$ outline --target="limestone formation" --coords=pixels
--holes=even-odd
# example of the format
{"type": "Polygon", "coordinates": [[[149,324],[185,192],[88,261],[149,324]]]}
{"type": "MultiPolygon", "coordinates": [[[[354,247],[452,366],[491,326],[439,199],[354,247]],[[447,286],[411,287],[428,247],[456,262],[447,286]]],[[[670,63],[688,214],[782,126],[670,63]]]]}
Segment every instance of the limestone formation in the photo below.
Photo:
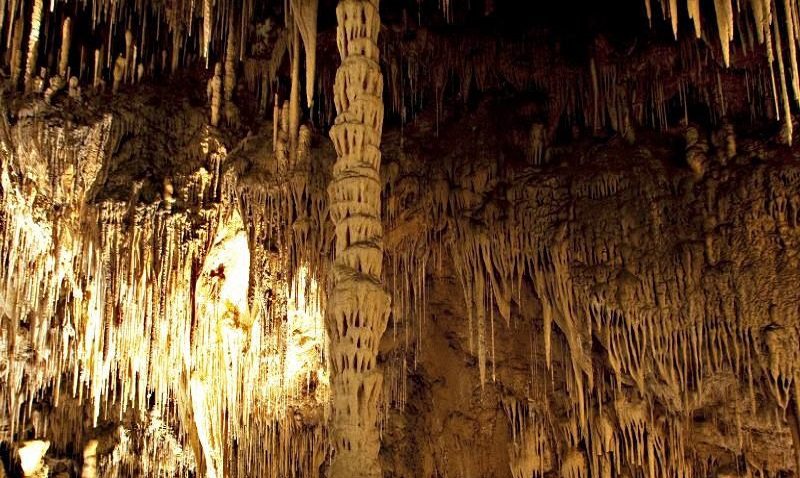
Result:
{"type": "Polygon", "coordinates": [[[224,86],[224,112],[227,123],[234,126],[238,125],[239,119],[239,112],[234,100],[234,91],[237,77],[236,72],[237,61],[236,58],[236,44],[234,35],[229,35],[225,51],[224,86]]]}
{"type": "Polygon", "coordinates": [[[383,374],[377,361],[378,348],[388,321],[389,299],[381,284],[383,259],[381,212],[380,147],[384,113],[382,99],[383,80],[379,63],[378,36],[381,24],[376,0],[342,0],[337,7],[337,45],[343,62],[337,72],[334,93],[338,116],[330,134],[337,156],[329,189],[331,216],[336,232],[332,283],[326,321],[331,344],[331,394],[332,398],[331,437],[333,448],[330,477],[381,477],[379,460],[380,438],[378,423],[378,408],[383,390],[383,374]]]}
{"type": "Polygon", "coordinates": [[[369,0],[258,2],[150,0],[37,1],[0,1],[6,56],[0,60],[8,79],[0,104],[0,475],[103,478],[244,477],[787,478],[800,471],[800,148],[793,139],[798,99],[798,0],[646,0],[641,11],[622,2],[422,2],[369,0]]]}
{"type": "Polygon", "coordinates": [[[27,59],[25,66],[25,75],[24,79],[26,90],[30,91],[32,88],[32,83],[37,67],[40,34],[43,11],[43,0],[34,0],[31,11],[30,29],[28,39],[27,59]]]}
{"type": "Polygon", "coordinates": [[[62,34],[59,61],[58,74],[63,78],[69,78],[69,58],[72,32],[71,23],[71,19],[67,16],[62,25],[62,34]]]}
{"type": "Polygon", "coordinates": [[[80,478],[97,478],[97,454],[98,440],[93,439],[88,441],[83,450],[82,457],[82,464],[80,478]]]}
{"type": "Polygon", "coordinates": [[[207,84],[207,97],[210,104],[211,111],[210,124],[215,127],[219,125],[221,110],[223,99],[223,92],[222,65],[217,63],[214,70],[214,74],[207,84]]]}
{"type": "Polygon", "coordinates": [[[35,440],[33,441],[28,441],[22,444],[18,451],[21,469],[25,478],[43,478],[48,476],[48,466],[42,461],[50,446],[48,441],[35,440]]]}
{"type": "Polygon", "coordinates": [[[127,64],[127,60],[124,56],[120,55],[114,64],[113,73],[112,93],[117,93],[125,78],[125,73],[127,64]]]}

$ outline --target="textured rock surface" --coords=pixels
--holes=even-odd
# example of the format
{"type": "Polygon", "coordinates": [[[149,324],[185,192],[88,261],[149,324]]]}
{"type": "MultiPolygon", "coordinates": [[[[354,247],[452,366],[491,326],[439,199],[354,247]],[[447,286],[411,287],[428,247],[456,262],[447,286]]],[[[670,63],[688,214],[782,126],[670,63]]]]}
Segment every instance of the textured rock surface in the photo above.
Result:
{"type": "MultiPolygon", "coordinates": [[[[386,371],[386,392],[381,404],[384,476],[524,476],[553,473],[575,476],[622,472],[663,475],[742,472],[775,474],[796,468],[791,425],[796,421],[798,233],[800,170],[788,149],[740,137],[735,151],[713,131],[695,128],[691,145],[706,141],[704,176],[694,174],[680,136],[654,135],[632,146],[621,139],[581,139],[550,151],[546,166],[527,166],[526,143],[491,121],[499,103],[487,102],[447,128],[436,147],[418,139],[428,133],[421,118],[419,131],[408,131],[401,150],[396,133],[387,135],[384,167],[387,283],[395,304],[378,356],[386,371]],[[500,160],[489,151],[518,151],[500,160]]],[[[8,437],[31,434],[52,440],[52,457],[83,453],[84,443],[96,438],[100,476],[200,466],[228,475],[259,467],[304,476],[325,468],[326,350],[316,337],[322,325],[290,326],[281,317],[305,317],[310,311],[279,284],[285,263],[278,253],[291,241],[330,245],[331,226],[318,222],[324,208],[306,205],[325,201],[325,163],[334,153],[321,137],[311,155],[302,189],[283,180],[272,160],[271,123],[229,153],[203,125],[206,110],[178,104],[168,118],[122,104],[67,125],[58,115],[19,120],[5,128],[3,200],[4,262],[15,265],[4,275],[3,376],[8,437]],[[292,375],[288,350],[306,350],[299,390],[292,375]],[[272,429],[267,446],[281,461],[239,449],[251,441],[263,450],[264,430],[272,429]],[[239,259],[247,237],[250,267],[239,259]],[[263,428],[230,415],[266,420],[263,428]],[[58,387],[61,397],[40,395],[44,388],[58,387]],[[297,198],[305,204],[301,223],[297,218],[297,198]],[[183,303],[197,303],[191,320],[183,303]],[[213,416],[224,413],[227,433],[213,416]],[[183,151],[180,161],[168,155],[175,149],[183,151]],[[161,244],[153,252],[139,243],[161,244]],[[228,438],[236,428],[237,448],[228,438]],[[26,131],[40,131],[36,143],[26,131]],[[117,318],[97,332],[108,316],[117,318]]],[[[324,283],[327,257],[324,247],[309,268],[324,283]]]]}
{"type": "MultiPolygon", "coordinates": [[[[101,0],[83,13],[58,0],[47,6],[40,1],[2,3],[9,77],[0,112],[0,476],[417,477],[607,478],[789,477],[800,470],[800,149],[791,145],[796,82],[797,2],[645,1],[654,34],[615,32],[613,20],[604,33],[571,32],[590,22],[578,14],[563,22],[542,6],[542,26],[500,0],[467,8],[457,2],[384,2],[379,20],[376,1],[342,0],[335,19],[332,2],[294,1],[281,5],[140,2],[130,8],[111,8],[101,0]]],[[[587,17],[604,9],[583,5],[587,17]]]]}

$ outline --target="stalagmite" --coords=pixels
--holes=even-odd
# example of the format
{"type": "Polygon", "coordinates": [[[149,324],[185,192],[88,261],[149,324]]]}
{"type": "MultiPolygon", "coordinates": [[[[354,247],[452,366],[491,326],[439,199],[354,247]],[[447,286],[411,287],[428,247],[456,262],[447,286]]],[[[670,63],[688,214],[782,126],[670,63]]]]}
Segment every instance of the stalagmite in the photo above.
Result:
{"type": "Polygon", "coordinates": [[[705,173],[708,161],[708,146],[707,142],[701,139],[700,134],[697,128],[693,126],[688,126],[685,131],[686,151],[686,161],[694,173],[696,178],[701,178],[705,173]]]}
{"type": "Polygon", "coordinates": [[[379,459],[378,405],[383,391],[383,374],[377,362],[377,351],[388,320],[389,300],[381,285],[383,258],[381,212],[380,147],[383,121],[382,80],[377,42],[380,28],[378,2],[374,0],[341,0],[337,7],[337,45],[343,61],[336,74],[334,93],[338,117],[330,132],[337,154],[329,187],[330,214],[336,229],[336,242],[331,289],[326,324],[330,338],[332,414],[330,424],[331,441],[334,448],[329,475],[333,478],[382,477],[379,459]]]}
{"type": "Polygon", "coordinates": [[[30,80],[28,88],[28,92],[31,92],[41,94],[45,92],[45,87],[47,84],[48,77],[47,72],[47,68],[41,66],[40,70],[39,75],[35,76],[30,80]]]}
{"type": "Polygon", "coordinates": [[[98,441],[93,439],[88,441],[84,447],[82,455],[83,459],[80,478],[97,478],[97,453],[98,441]]]}
{"type": "Polygon", "coordinates": [[[59,75],[56,75],[50,78],[49,85],[44,92],[44,98],[46,103],[50,104],[53,97],[67,86],[67,83],[65,79],[59,75]]]}
{"type": "Polygon", "coordinates": [[[546,152],[545,139],[545,129],[543,124],[539,123],[534,123],[531,127],[529,138],[530,143],[528,152],[529,160],[534,165],[539,166],[543,164],[546,152]]]}
{"type": "Polygon", "coordinates": [[[113,76],[112,91],[113,93],[117,93],[125,78],[126,67],[127,63],[126,59],[121,55],[119,55],[114,63],[112,75],[113,76]]]}
{"type": "Polygon", "coordinates": [[[25,478],[46,478],[48,475],[48,467],[44,464],[43,459],[50,446],[50,442],[38,440],[24,442],[22,446],[18,451],[21,467],[25,478]]]}

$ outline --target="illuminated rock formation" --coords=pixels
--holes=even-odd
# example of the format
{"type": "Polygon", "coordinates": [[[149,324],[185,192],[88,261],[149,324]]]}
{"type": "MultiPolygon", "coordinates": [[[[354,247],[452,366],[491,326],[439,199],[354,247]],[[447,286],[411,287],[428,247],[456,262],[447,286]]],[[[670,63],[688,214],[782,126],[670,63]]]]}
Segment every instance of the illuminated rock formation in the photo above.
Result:
{"type": "Polygon", "coordinates": [[[18,451],[21,469],[25,478],[44,478],[49,475],[48,468],[43,461],[44,456],[47,452],[50,446],[50,442],[37,440],[23,443],[21,448],[18,451]]]}
{"type": "Polygon", "coordinates": [[[330,134],[337,156],[329,189],[331,216],[336,232],[333,274],[326,321],[330,339],[332,416],[330,425],[333,450],[330,477],[380,477],[381,469],[378,459],[379,449],[378,408],[383,390],[383,375],[377,362],[378,347],[388,321],[389,299],[381,285],[383,258],[381,213],[380,146],[383,122],[382,81],[377,43],[380,26],[378,2],[373,0],[342,0],[337,7],[337,44],[343,64],[338,68],[334,92],[338,116],[330,134]]]}
{"type": "Polygon", "coordinates": [[[28,40],[27,59],[25,65],[25,73],[24,80],[26,90],[31,91],[33,77],[37,69],[37,65],[39,45],[39,40],[43,11],[43,0],[34,0],[31,11],[30,30],[28,40]]]}
{"type": "Polygon", "coordinates": [[[648,0],[641,10],[607,2],[418,2],[369,0],[260,2],[87,0],[9,1],[0,4],[8,81],[0,99],[0,476],[140,478],[207,477],[582,478],[771,478],[796,476],[800,466],[800,259],[800,148],[793,139],[798,95],[798,1],[648,0]]]}

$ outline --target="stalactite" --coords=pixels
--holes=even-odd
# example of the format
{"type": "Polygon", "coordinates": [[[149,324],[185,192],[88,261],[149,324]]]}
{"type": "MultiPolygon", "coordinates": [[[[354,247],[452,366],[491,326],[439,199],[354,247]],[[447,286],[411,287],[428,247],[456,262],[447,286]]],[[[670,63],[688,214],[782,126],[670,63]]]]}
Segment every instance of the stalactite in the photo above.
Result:
{"type": "Polygon", "coordinates": [[[318,0],[291,0],[291,4],[296,26],[300,33],[303,42],[305,54],[305,69],[306,79],[305,84],[307,105],[310,110],[313,106],[313,97],[315,89],[314,85],[315,81],[316,67],[318,0]]]}
{"type": "Polygon", "coordinates": [[[62,31],[61,48],[58,73],[65,80],[69,78],[69,59],[71,40],[71,35],[72,31],[71,26],[71,20],[68,16],[64,21],[62,27],[62,31]]]}
{"type": "MultiPolygon", "coordinates": [[[[212,40],[212,33],[214,17],[213,14],[213,0],[203,0],[203,35],[202,56],[206,61],[206,65],[207,67],[210,57],[210,47],[212,40]]],[[[229,32],[230,37],[233,32],[229,32]]]]}
{"type": "Polygon", "coordinates": [[[30,91],[32,87],[33,76],[36,70],[37,64],[39,45],[39,39],[43,10],[43,0],[34,0],[31,15],[31,25],[29,34],[27,56],[24,81],[26,90],[30,91]]]}
{"type": "Polygon", "coordinates": [[[225,56],[224,87],[224,109],[226,121],[230,125],[234,125],[238,124],[239,111],[233,100],[233,95],[236,83],[236,50],[235,35],[229,33],[226,47],[225,56]]]}
{"type": "Polygon", "coordinates": [[[125,44],[124,61],[125,59],[124,69],[122,77],[124,82],[132,82],[132,75],[135,69],[135,49],[133,33],[129,28],[125,32],[125,44]]]}
{"type": "MultiPolygon", "coordinates": [[[[673,32],[674,38],[677,39],[678,37],[678,23],[679,17],[678,8],[678,4],[677,0],[669,0],[669,16],[671,20],[671,24],[673,32]]],[[[689,2],[689,0],[686,1],[689,2]]]]}
{"type": "MultiPolygon", "coordinates": [[[[780,79],[780,85],[783,114],[783,128],[781,132],[781,140],[786,144],[791,146],[793,137],[793,122],[789,97],[789,86],[786,80],[786,74],[784,66],[784,53],[779,22],[773,20],[772,25],[772,35],[775,45],[775,52],[777,57],[778,69],[778,75],[780,79]]],[[[795,41],[792,39],[787,39],[791,42],[795,41]]]]}
{"type": "Polygon", "coordinates": [[[388,298],[381,285],[383,255],[381,218],[380,144],[383,120],[382,75],[378,61],[379,51],[377,44],[380,25],[377,0],[341,0],[337,7],[337,43],[342,59],[336,78],[334,90],[338,118],[330,133],[338,156],[329,188],[330,212],[336,231],[332,289],[330,294],[326,323],[329,332],[332,369],[331,380],[332,412],[330,431],[334,450],[330,467],[330,477],[381,477],[379,454],[378,406],[383,388],[383,375],[376,361],[379,343],[387,325],[389,309],[388,298]]]}
{"type": "Polygon", "coordinates": [[[734,32],[733,29],[734,21],[731,0],[715,0],[716,21],[719,34],[719,39],[722,49],[723,59],[726,66],[730,66],[730,45],[733,39],[734,32]]]}
{"type": "Polygon", "coordinates": [[[696,38],[701,38],[702,34],[702,26],[700,6],[700,0],[687,0],[687,6],[689,18],[693,21],[696,38]]]}
{"type": "Polygon", "coordinates": [[[300,44],[299,29],[296,25],[292,30],[291,80],[288,119],[288,140],[290,156],[294,155],[297,150],[297,138],[300,122],[300,44]]]}
{"type": "Polygon", "coordinates": [[[223,93],[222,66],[219,62],[215,64],[214,74],[207,84],[207,98],[210,104],[210,124],[215,127],[219,126],[220,115],[223,99],[223,93]]]}
{"type": "Polygon", "coordinates": [[[102,79],[101,72],[101,53],[99,49],[95,49],[94,54],[93,82],[93,86],[96,90],[100,87],[102,79]]]}
{"type": "Polygon", "coordinates": [[[787,40],[789,47],[789,56],[791,67],[791,73],[792,89],[794,96],[795,102],[800,105],[800,74],[798,71],[798,65],[796,45],[797,41],[797,34],[793,12],[795,12],[793,5],[793,0],[784,0],[783,3],[787,36],[787,40]]]}
{"type": "Polygon", "coordinates": [[[22,69],[22,47],[23,25],[22,15],[14,22],[13,37],[11,44],[10,60],[11,78],[12,85],[16,88],[18,85],[22,69]]]}

